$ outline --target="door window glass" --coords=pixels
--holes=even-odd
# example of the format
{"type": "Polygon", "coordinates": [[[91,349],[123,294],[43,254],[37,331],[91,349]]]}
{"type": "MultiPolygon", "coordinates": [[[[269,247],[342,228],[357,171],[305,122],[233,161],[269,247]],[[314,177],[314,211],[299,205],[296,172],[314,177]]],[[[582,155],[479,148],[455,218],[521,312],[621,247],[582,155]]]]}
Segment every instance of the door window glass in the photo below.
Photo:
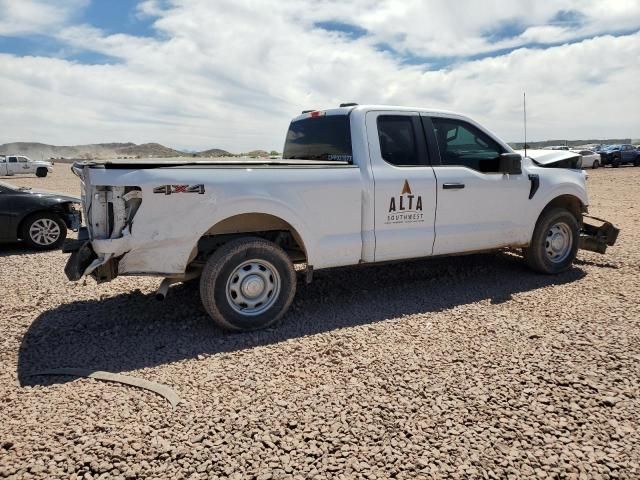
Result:
{"type": "Polygon", "coordinates": [[[486,173],[499,172],[500,156],[505,151],[500,145],[483,132],[469,123],[453,119],[432,117],[434,131],[438,144],[442,164],[463,166],[486,173]]]}
{"type": "Polygon", "coordinates": [[[9,163],[17,163],[17,158],[15,157],[9,157],[9,163]]]}
{"type": "Polygon", "coordinates": [[[414,127],[413,117],[409,116],[391,115],[383,115],[378,117],[377,124],[381,155],[384,160],[393,165],[400,166],[422,166],[418,152],[414,127]]]}
{"type": "Polygon", "coordinates": [[[18,162],[21,163],[27,163],[27,159],[24,157],[18,157],[18,162]]]}

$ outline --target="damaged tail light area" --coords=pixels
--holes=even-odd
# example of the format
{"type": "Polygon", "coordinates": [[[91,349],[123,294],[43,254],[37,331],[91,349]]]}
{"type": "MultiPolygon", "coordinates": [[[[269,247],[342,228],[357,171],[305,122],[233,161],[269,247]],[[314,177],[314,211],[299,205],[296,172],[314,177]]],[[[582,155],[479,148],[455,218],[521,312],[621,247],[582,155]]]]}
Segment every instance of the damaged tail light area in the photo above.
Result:
{"type": "Polygon", "coordinates": [[[142,202],[142,192],[139,186],[95,186],[92,190],[90,204],[86,206],[86,220],[91,240],[115,239],[131,232],[134,217],[142,202]]]}

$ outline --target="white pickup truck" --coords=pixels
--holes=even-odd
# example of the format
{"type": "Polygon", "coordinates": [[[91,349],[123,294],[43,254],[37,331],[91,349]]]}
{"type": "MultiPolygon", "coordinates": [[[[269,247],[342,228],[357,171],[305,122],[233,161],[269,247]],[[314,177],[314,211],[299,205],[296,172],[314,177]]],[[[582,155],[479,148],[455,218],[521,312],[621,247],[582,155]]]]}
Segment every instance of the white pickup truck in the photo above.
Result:
{"type": "Polygon", "coordinates": [[[18,174],[35,174],[39,177],[46,177],[48,173],[53,171],[52,164],[51,162],[34,160],[22,155],[0,155],[0,176],[12,176],[18,174]]]}
{"type": "Polygon", "coordinates": [[[68,240],[63,250],[72,254],[64,270],[71,281],[90,274],[99,282],[110,281],[118,275],[151,275],[164,277],[157,295],[163,299],[170,283],[199,279],[203,306],[219,326],[240,331],[268,326],[287,311],[296,291],[295,264],[303,264],[309,282],[314,270],[352,265],[486,251],[510,247],[522,248],[527,265],[540,273],[559,273],[570,267],[579,247],[602,252],[616,241],[618,230],[607,221],[600,227],[583,222],[588,200],[578,153],[558,151],[531,152],[524,158],[496,136],[463,115],[427,109],[347,104],[335,109],[304,112],[290,123],[282,159],[250,159],[81,162],[71,168],[82,179],[83,207],[87,226],[76,240],[68,240]]]}

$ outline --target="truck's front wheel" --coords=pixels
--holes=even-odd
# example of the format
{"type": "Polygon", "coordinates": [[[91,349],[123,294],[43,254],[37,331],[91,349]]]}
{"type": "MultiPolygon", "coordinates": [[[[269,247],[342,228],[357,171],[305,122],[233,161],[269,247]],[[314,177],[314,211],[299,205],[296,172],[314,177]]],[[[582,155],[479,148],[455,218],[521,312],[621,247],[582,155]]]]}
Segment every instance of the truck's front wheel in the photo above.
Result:
{"type": "Polygon", "coordinates": [[[266,327],[281,318],[290,306],[296,291],[296,277],[292,262],[284,251],[276,244],[260,238],[253,237],[232,241],[222,246],[210,256],[203,270],[200,281],[200,294],[205,310],[220,327],[232,330],[253,330],[266,327]]]}
{"type": "Polygon", "coordinates": [[[575,259],[579,245],[579,232],[580,228],[576,217],[569,211],[563,208],[553,208],[542,213],[536,225],[530,245],[524,249],[524,258],[530,268],[541,273],[554,274],[567,270],[575,259]]]}
{"type": "Polygon", "coordinates": [[[46,177],[48,173],[48,172],[47,168],[43,167],[38,167],[36,170],[36,176],[39,177],[46,177]]]}

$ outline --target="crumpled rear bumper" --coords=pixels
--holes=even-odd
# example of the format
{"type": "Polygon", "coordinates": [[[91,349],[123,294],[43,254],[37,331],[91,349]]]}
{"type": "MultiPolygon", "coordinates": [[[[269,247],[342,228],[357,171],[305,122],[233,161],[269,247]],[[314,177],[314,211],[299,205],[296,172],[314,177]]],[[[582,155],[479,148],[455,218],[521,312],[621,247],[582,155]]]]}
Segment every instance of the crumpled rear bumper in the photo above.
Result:
{"type": "Polygon", "coordinates": [[[77,239],[66,239],[62,248],[63,253],[71,253],[64,270],[68,279],[72,281],[76,281],[89,274],[99,283],[107,282],[118,276],[118,264],[117,259],[109,257],[99,260],[99,256],[93,249],[86,226],[79,229],[77,239]]]}
{"type": "Polygon", "coordinates": [[[579,248],[603,254],[606,252],[608,246],[612,246],[616,243],[620,230],[608,221],[595,217],[584,215],[584,218],[592,219],[602,223],[602,225],[598,226],[588,222],[583,219],[583,226],[580,233],[579,248]]]}
{"type": "Polygon", "coordinates": [[[97,257],[91,246],[89,235],[86,227],[83,227],[79,230],[77,239],[66,239],[62,248],[63,253],[71,253],[64,270],[68,279],[72,281],[77,281],[82,277],[86,269],[97,257]]]}

